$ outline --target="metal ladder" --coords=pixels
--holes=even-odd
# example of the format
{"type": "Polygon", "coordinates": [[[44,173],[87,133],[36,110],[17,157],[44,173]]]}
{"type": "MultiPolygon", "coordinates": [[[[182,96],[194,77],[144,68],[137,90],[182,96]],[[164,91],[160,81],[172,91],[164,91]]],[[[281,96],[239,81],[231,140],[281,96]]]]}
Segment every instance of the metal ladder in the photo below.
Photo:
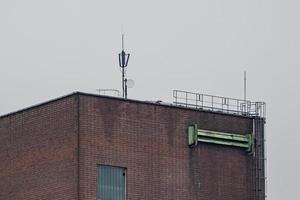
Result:
{"type": "Polygon", "coordinates": [[[265,118],[257,117],[255,117],[253,121],[253,126],[255,138],[253,160],[253,169],[254,189],[254,200],[265,200],[266,198],[266,193],[265,195],[266,190],[265,187],[266,187],[265,166],[265,160],[266,162],[265,153],[265,145],[264,147],[265,139],[264,130],[265,118]]]}

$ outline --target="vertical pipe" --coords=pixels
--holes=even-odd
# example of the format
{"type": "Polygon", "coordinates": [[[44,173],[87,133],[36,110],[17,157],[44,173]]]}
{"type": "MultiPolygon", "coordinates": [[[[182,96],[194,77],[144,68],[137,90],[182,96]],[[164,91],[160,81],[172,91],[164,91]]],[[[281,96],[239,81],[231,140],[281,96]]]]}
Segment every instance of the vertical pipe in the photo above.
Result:
{"type": "Polygon", "coordinates": [[[75,97],[75,101],[77,105],[75,106],[76,108],[76,118],[78,119],[75,119],[77,139],[77,172],[77,198],[78,200],[82,199],[80,197],[80,96],[78,93],[75,97]]]}

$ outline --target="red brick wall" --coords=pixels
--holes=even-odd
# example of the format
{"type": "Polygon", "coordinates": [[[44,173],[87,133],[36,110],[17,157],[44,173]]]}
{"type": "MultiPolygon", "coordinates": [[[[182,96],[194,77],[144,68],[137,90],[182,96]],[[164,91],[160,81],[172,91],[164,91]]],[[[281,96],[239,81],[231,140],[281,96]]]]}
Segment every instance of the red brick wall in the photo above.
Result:
{"type": "Polygon", "coordinates": [[[252,119],[246,118],[177,108],[134,102],[129,102],[106,98],[99,98],[91,96],[80,96],[80,163],[79,167],[80,175],[80,199],[91,200],[96,200],[96,168],[98,164],[104,164],[118,166],[127,168],[127,200],[172,200],[176,199],[192,200],[196,199],[205,200],[250,200],[252,188],[252,158],[242,149],[218,145],[202,144],[190,149],[187,145],[187,126],[197,123],[199,127],[210,130],[239,133],[252,133],[252,119]]]}
{"type": "Polygon", "coordinates": [[[68,200],[77,199],[77,154],[77,117],[76,96],[72,96],[56,101],[52,102],[0,118],[0,200],[68,200]]]}
{"type": "Polygon", "coordinates": [[[42,200],[68,200],[77,199],[79,191],[80,200],[96,200],[96,168],[98,164],[104,164],[118,166],[127,168],[127,200],[134,200],[170,200],[179,199],[190,200],[194,199],[207,200],[252,200],[252,158],[242,149],[206,144],[201,144],[194,148],[188,148],[186,130],[188,125],[197,123],[199,127],[210,130],[239,133],[248,133],[252,131],[252,120],[247,118],[177,108],[157,105],[77,94],[20,112],[0,118],[0,200],[42,200]]]}

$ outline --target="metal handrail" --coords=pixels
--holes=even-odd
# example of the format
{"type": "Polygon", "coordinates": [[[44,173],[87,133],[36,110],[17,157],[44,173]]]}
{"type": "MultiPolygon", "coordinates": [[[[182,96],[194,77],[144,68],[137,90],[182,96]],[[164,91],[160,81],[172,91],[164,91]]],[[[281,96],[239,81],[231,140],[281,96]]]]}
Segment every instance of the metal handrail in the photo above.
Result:
{"type": "Polygon", "coordinates": [[[248,100],[244,100],[232,98],[213,95],[202,94],[191,92],[184,91],[180,90],[173,90],[173,95],[174,101],[173,103],[178,106],[192,107],[193,108],[213,111],[246,116],[254,116],[265,117],[266,109],[266,104],[263,102],[252,102],[248,100]]]}
{"type": "Polygon", "coordinates": [[[120,91],[116,89],[97,89],[97,91],[98,91],[100,95],[106,95],[111,96],[111,95],[114,96],[120,97],[121,95],[120,91]],[[110,95],[108,95],[109,93],[110,95]]]}

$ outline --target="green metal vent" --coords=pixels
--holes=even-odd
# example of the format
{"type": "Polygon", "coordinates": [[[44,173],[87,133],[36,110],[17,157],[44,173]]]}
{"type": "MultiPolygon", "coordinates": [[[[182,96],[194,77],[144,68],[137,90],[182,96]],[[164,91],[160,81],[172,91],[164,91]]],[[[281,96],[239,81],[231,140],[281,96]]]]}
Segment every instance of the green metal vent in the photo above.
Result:
{"type": "Polygon", "coordinates": [[[233,146],[243,148],[248,152],[252,152],[254,139],[253,134],[245,134],[245,135],[229,133],[219,132],[206,130],[198,129],[196,124],[188,127],[188,144],[191,146],[195,146],[200,142],[210,143],[222,145],[233,146]]]}

